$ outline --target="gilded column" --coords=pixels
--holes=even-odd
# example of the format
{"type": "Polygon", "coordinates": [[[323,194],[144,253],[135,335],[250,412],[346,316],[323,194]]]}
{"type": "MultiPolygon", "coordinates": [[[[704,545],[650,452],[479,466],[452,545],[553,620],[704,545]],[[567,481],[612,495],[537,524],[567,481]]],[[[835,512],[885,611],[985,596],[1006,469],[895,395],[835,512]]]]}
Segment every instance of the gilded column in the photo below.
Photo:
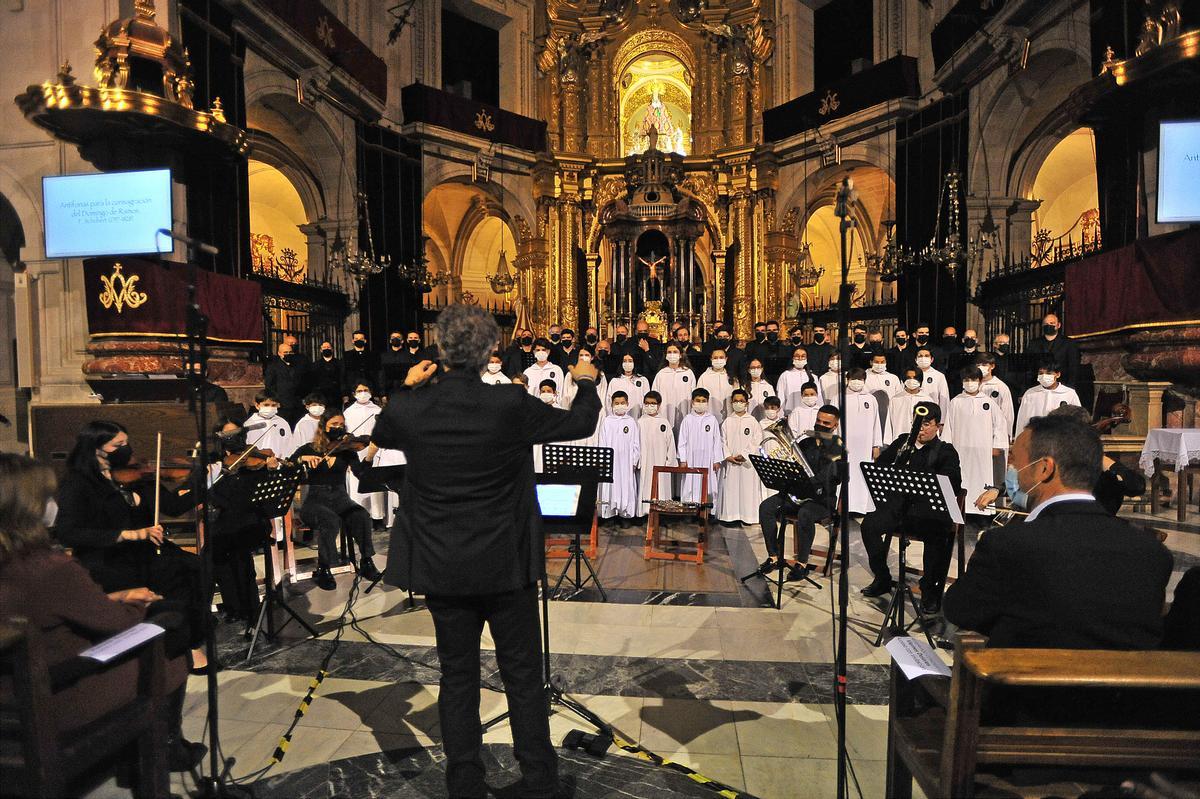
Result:
{"type": "Polygon", "coordinates": [[[574,258],[577,234],[579,229],[579,206],[575,200],[566,200],[560,205],[561,217],[561,235],[562,247],[558,273],[558,317],[561,325],[578,330],[578,297],[576,285],[576,266],[574,258]]]}
{"type": "Polygon", "coordinates": [[[738,243],[737,258],[734,267],[734,326],[735,336],[744,341],[750,341],[753,337],[754,305],[753,286],[753,259],[754,245],[751,228],[751,211],[749,193],[743,190],[739,192],[733,197],[731,210],[734,239],[738,243]]]}

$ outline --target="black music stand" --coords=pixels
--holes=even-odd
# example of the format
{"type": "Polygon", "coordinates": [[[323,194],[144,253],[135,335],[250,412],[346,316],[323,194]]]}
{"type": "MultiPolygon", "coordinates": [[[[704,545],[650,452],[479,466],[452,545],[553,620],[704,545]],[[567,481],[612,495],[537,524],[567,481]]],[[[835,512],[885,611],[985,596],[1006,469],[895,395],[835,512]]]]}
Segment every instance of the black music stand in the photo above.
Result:
{"type": "MultiPolygon", "coordinates": [[[[272,641],[293,619],[306,629],[311,636],[318,636],[317,630],[289,605],[282,590],[275,585],[274,563],[271,550],[277,547],[273,526],[271,534],[263,548],[265,585],[264,596],[246,657],[247,661],[251,659],[265,622],[267,639],[272,641]],[[291,617],[276,629],[273,612],[277,608],[285,612],[291,617]]],[[[285,515],[290,507],[300,480],[299,469],[285,467],[277,470],[263,470],[263,476],[254,487],[250,503],[264,518],[272,519],[285,515]]]]}
{"type": "MultiPolygon", "coordinates": [[[[366,469],[359,477],[359,493],[376,493],[388,491],[400,494],[404,483],[407,465],[392,465],[390,466],[377,466],[366,469]]],[[[371,581],[363,593],[368,595],[383,578],[382,572],[379,577],[371,581]]],[[[407,600],[410,608],[416,603],[409,589],[407,600]]],[[[351,559],[355,560],[351,551],[351,559]]],[[[350,542],[349,547],[354,547],[350,542]]],[[[350,541],[347,536],[345,540],[350,541]]]]}
{"type": "Polygon", "coordinates": [[[572,537],[568,549],[569,555],[551,591],[556,595],[564,580],[568,581],[577,593],[581,591],[589,580],[595,583],[603,601],[607,603],[607,596],[592,565],[583,550],[581,543],[582,532],[585,527],[590,530],[596,513],[596,500],[599,484],[613,482],[613,448],[585,446],[548,444],[543,447],[543,473],[538,476],[538,485],[563,485],[576,484],[581,486],[579,503],[572,515],[560,516],[543,514],[543,529],[548,534],[559,534],[572,537]],[[585,566],[590,576],[585,579],[581,573],[585,566]],[[574,565],[574,580],[567,575],[574,565]]]}
{"type": "MultiPolygon", "coordinates": [[[[960,525],[963,520],[953,488],[945,475],[899,467],[862,463],[861,468],[872,500],[878,508],[900,497],[905,504],[904,516],[943,521],[948,520],[960,525]]],[[[897,533],[899,554],[899,578],[892,593],[874,645],[880,646],[887,631],[891,631],[893,636],[905,634],[912,626],[919,624],[930,646],[936,646],[924,623],[924,616],[907,581],[906,549],[909,542],[902,527],[897,533]],[[914,620],[906,625],[904,621],[904,603],[906,599],[912,604],[915,616],[914,620]]]]}
{"type": "MultiPolygon", "coordinates": [[[[750,454],[749,459],[760,479],[766,487],[787,495],[794,495],[800,493],[799,488],[811,479],[803,470],[800,463],[750,454]]],[[[785,558],[783,552],[783,546],[785,535],[784,519],[780,519],[780,551],[776,576],[776,585],[775,608],[781,609],[785,558]]],[[[743,583],[762,573],[757,570],[740,578],[743,583]]],[[[804,576],[804,580],[819,590],[823,587],[810,577],[804,576]]]]}

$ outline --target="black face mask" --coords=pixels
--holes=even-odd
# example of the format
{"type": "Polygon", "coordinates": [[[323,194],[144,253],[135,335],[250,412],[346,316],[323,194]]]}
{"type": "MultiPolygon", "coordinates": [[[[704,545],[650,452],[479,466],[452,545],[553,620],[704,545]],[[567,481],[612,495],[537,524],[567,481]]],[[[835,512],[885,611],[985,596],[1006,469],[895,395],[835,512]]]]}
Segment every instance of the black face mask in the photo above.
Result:
{"type": "Polygon", "coordinates": [[[813,339],[814,343],[819,344],[823,343],[825,341],[826,335],[825,333],[818,332],[813,334],[813,339]]]}
{"type": "Polygon", "coordinates": [[[293,363],[294,356],[289,354],[290,355],[285,355],[280,357],[281,361],[289,365],[293,363]]]}
{"type": "Polygon", "coordinates": [[[563,347],[568,349],[572,347],[575,341],[571,338],[564,338],[561,339],[563,347]]]}
{"type": "Polygon", "coordinates": [[[358,350],[363,350],[366,346],[366,340],[357,340],[353,342],[353,347],[358,350]]]}
{"type": "Polygon", "coordinates": [[[338,441],[346,435],[346,429],[343,427],[334,427],[328,429],[326,433],[327,438],[332,441],[338,441]]]}
{"type": "Polygon", "coordinates": [[[409,340],[407,343],[408,348],[414,350],[419,349],[420,345],[420,340],[409,340]]]}
{"type": "Polygon", "coordinates": [[[615,341],[619,344],[625,342],[627,338],[627,334],[619,333],[615,337],[615,341]]]}
{"type": "Polygon", "coordinates": [[[968,337],[962,340],[963,346],[967,348],[974,348],[977,344],[977,339],[968,337]]]}
{"type": "Polygon", "coordinates": [[[995,344],[996,351],[1000,354],[1007,354],[1010,348],[1010,344],[995,344]]]}
{"type": "Polygon", "coordinates": [[[766,335],[769,342],[775,342],[779,339],[779,335],[777,331],[768,331],[766,335]]]}
{"type": "Polygon", "coordinates": [[[1053,336],[1057,333],[1058,328],[1054,325],[1047,324],[1043,324],[1042,327],[1043,334],[1048,337],[1053,336]]]}
{"type": "Polygon", "coordinates": [[[896,345],[902,348],[906,345],[908,341],[906,337],[897,337],[895,340],[896,345]]]}
{"type": "Polygon", "coordinates": [[[854,342],[858,344],[863,344],[866,340],[866,334],[855,334],[853,338],[854,342]]]}
{"type": "Polygon", "coordinates": [[[914,339],[918,345],[924,345],[928,340],[928,335],[924,334],[916,334],[914,339]]]}
{"type": "Polygon", "coordinates": [[[718,346],[724,348],[728,348],[731,344],[731,339],[725,337],[717,338],[718,346]]]}
{"type": "Polygon", "coordinates": [[[531,337],[524,337],[520,339],[520,344],[523,346],[532,346],[534,339],[531,337]]]}
{"type": "Polygon", "coordinates": [[[560,340],[561,336],[560,334],[553,334],[553,333],[549,335],[549,339],[552,343],[556,343],[560,340]]]}
{"type": "Polygon", "coordinates": [[[131,461],[133,453],[131,445],[126,442],[111,452],[105,454],[110,468],[121,468],[127,465],[131,461]]]}
{"type": "Polygon", "coordinates": [[[766,340],[767,335],[765,331],[755,331],[755,337],[756,341],[761,343],[766,340]]]}
{"type": "Polygon", "coordinates": [[[389,341],[391,347],[396,348],[400,348],[402,344],[402,339],[396,337],[392,337],[389,341]]]}
{"type": "Polygon", "coordinates": [[[219,437],[223,448],[225,452],[240,452],[246,449],[246,434],[244,430],[239,430],[226,434],[220,434],[219,437]]]}
{"type": "Polygon", "coordinates": [[[324,358],[329,359],[333,359],[333,353],[332,349],[322,349],[321,354],[324,358]]]}
{"type": "Polygon", "coordinates": [[[639,331],[636,335],[639,340],[643,340],[648,339],[648,332],[644,331],[639,331]]]}
{"type": "Polygon", "coordinates": [[[956,336],[953,334],[943,334],[943,341],[948,344],[953,345],[956,341],[956,336]]]}
{"type": "Polygon", "coordinates": [[[802,343],[802,337],[799,335],[793,335],[790,339],[793,345],[798,345],[802,343]]]}
{"type": "Polygon", "coordinates": [[[598,339],[596,334],[589,333],[585,335],[585,341],[589,344],[593,344],[597,343],[598,339]]]}

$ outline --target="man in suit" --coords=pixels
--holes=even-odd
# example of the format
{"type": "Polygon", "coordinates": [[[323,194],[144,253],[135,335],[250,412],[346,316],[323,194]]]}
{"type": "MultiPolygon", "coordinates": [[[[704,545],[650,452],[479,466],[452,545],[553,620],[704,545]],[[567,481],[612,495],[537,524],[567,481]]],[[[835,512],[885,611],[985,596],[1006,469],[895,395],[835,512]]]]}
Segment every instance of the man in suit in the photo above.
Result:
{"type": "Polygon", "coordinates": [[[1098,433],[1088,425],[1067,416],[1034,417],[1011,446],[1006,484],[1015,505],[1029,509],[1029,516],[982,535],[964,574],[946,593],[944,610],[948,622],[988,635],[990,646],[1102,649],[1152,649],[1158,647],[1163,631],[1162,611],[1173,557],[1153,535],[1109,515],[1091,494],[1100,477],[1103,452],[1098,433]],[[1121,571],[1120,587],[1113,590],[1113,576],[1117,563],[1121,571]]]}
{"type": "Polygon", "coordinates": [[[1080,376],[1081,357],[1079,349],[1062,332],[1061,322],[1055,314],[1048,314],[1043,318],[1042,329],[1043,335],[1033,340],[1026,346],[1025,354],[1053,357],[1060,373],[1062,382],[1069,386],[1078,390],[1078,383],[1080,376]]]}
{"type": "Polygon", "coordinates": [[[264,369],[264,383],[266,390],[277,399],[281,407],[280,415],[292,424],[305,414],[301,401],[305,387],[306,375],[304,367],[297,359],[300,357],[294,354],[292,345],[285,340],[277,348],[277,356],[270,361],[264,369]]]}
{"type": "Polygon", "coordinates": [[[579,389],[570,410],[554,409],[518,386],[488,386],[479,378],[500,333],[491,315],[476,307],[455,304],[442,311],[437,321],[437,339],[445,374],[435,385],[423,386],[435,368],[429,361],[415,366],[379,418],[371,438],[378,446],[405,451],[409,467],[391,537],[386,582],[424,594],[433,619],[441,671],[439,710],[450,797],[485,797],[487,789],[480,751],[480,636],[485,621],[489,625],[508,701],[516,756],[522,771],[521,783],[509,789],[523,797],[551,797],[557,786],[557,759],[550,741],[535,582],[544,573],[544,540],[536,498],[532,445],[585,438],[595,430],[600,409],[595,383],[598,372],[590,363],[578,362],[570,371],[579,389]]]}

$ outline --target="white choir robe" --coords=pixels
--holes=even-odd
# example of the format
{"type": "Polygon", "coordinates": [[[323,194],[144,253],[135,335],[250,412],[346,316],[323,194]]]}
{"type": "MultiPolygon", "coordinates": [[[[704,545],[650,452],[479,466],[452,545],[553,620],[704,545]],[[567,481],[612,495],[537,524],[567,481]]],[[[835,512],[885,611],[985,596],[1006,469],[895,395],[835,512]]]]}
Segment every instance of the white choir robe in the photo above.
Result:
{"type": "Polygon", "coordinates": [[[911,432],[913,416],[913,407],[920,402],[932,402],[932,398],[920,388],[917,393],[912,394],[905,390],[890,399],[884,433],[884,441],[891,442],[901,435],[911,432]]]}
{"type": "Polygon", "coordinates": [[[817,385],[818,397],[824,396],[822,392],[821,383],[815,375],[806,368],[802,370],[791,368],[782,373],[777,384],[777,396],[781,399],[782,409],[785,414],[797,407],[801,406],[802,388],[805,383],[812,382],[817,385]]]}
{"type": "Polygon", "coordinates": [[[501,371],[493,374],[485,370],[481,374],[481,379],[485,384],[494,385],[504,385],[511,384],[512,380],[501,371]]]}
{"type": "Polygon", "coordinates": [[[865,380],[865,387],[868,392],[873,392],[881,390],[885,392],[890,398],[903,390],[903,382],[895,375],[889,372],[876,373],[868,369],[865,380]]]}
{"type": "Polygon", "coordinates": [[[691,412],[691,393],[697,386],[695,376],[691,370],[686,368],[673,368],[667,365],[654,376],[653,387],[662,397],[660,413],[666,417],[678,436],[681,420],[691,412]]]}
{"type": "Polygon", "coordinates": [[[286,420],[278,416],[267,419],[255,412],[244,421],[242,426],[246,434],[246,441],[248,446],[253,445],[260,449],[271,449],[277,456],[288,457],[291,453],[288,449],[292,441],[292,428],[286,420]],[[256,429],[247,429],[257,425],[263,425],[256,429]]]}
{"type": "MultiPolygon", "coordinates": [[[[372,401],[365,403],[354,402],[344,412],[347,434],[353,436],[369,436],[373,431],[378,415],[382,409],[372,401]]],[[[385,519],[387,501],[384,493],[358,493],[359,480],[349,468],[346,473],[346,488],[351,499],[366,509],[375,521],[385,519]]],[[[360,460],[365,454],[365,449],[359,454],[360,460]]]]}
{"type": "Polygon", "coordinates": [[[1011,391],[1007,384],[993,376],[981,384],[980,394],[993,398],[999,405],[1006,421],[1006,425],[1010,439],[1013,435],[1013,428],[1015,420],[1015,408],[1012,397],[1011,391]]]}
{"type": "Polygon", "coordinates": [[[812,431],[820,408],[820,404],[810,407],[802,403],[790,412],[787,417],[789,429],[793,435],[798,438],[808,431],[812,431]]]}
{"type": "Polygon", "coordinates": [[[589,436],[579,439],[556,442],[549,442],[573,446],[599,446],[599,439],[601,429],[605,416],[602,412],[598,417],[596,428],[589,436]]]}
{"type": "Polygon", "coordinates": [[[1054,389],[1046,389],[1039,384],[1027,390],[1022,396],[1014,430],[1016,435],[1020,434],[1031,418],[1046,415],[1053,410],[1064,405],[1082,406],[1076,391],[1060,382],[1054,389]]]}
{"type": "Polygon", "coordinates": [[[627,414],[623,416],[611,415],[604,417],[600,427],[599,446],[613,448],[613,479],[611,483],[600,483],[598,496],[600,516],[605,519],[615,516],[631,518],[641,515],[638,480],[635,469],[640,457],[640,434],[638,422],[627,414]]]}
{"type": "Polygon", "coordinates": [[[637,374],[617,376],[608,382],[607,391],[603,394],[604,400],[604,413],[611,411],[611,397],[617,391],[624,391],[627,395],[629,406],[629,411],[628,415],[636,419],[641,416],[645,392],[650,391],[650,382],[648,378],[637,374]]]}
{"type": "Polygon", "coordinates": [[[701,475],[684,475],[680,485],[680,494],[682,502],[713,502],[718,489],[718,473],[712,466],[723,461],[725,456],[721,430],[715,416],[710,413],[698,414],[693,412],[688,414],[680,424],[677,448],[679,461],[691,468],[705,468],[709,470],[707,489],[708,497],[701,496],[701,475]]]}
{"type": "Polygon", "coordinates": [[[543,380],[552,380],[555,385],[555,393],[561,397],[565,387],[563,369],[548,361],[544,364],[536,363],[524,370],[524,375],[528,381],[527,392],[536,398],[540,392],[540,385],[543,380]]]}
{"type": "Polygon", "coordinates": [[[758,522],[758,509],[764,497],[764,487],[747,455],[758,454],[763,435],[761,424],[752,416],[746,413],[741,415],[732,414],[722,424],[723,440],[726,457],[739,454],[747,458],[741,463],[732,463],[726,460],[721,469],[720,488],[716,504],[717,518],[722,521],[739,521],[752,524],[758,522]]]}
{"type": "MultiPolygon", "coordinates": [[[[578,391],[578,385],[568,371],[564,378],[564,385],[560,387],[558,407],[569,410],[578,391]]],[[[606,414],[609,409],[608,405],[604,400],[607,387],[607,377],[601,372],[595,385],[597,392],[603,403],[602,414],[606,414]]]]}
{"type": "MultiPolygon", "coordinates": [[[[638,466],[639,488],[639,516],[644,516],[648,511],[653,483],[653,471],[655,466],[678,466],[678,461],[674,433],[672,427],[660,413],[655,416],[644,415],[638,419],[641,452],[638,466]]],[[[658,499],[669,499],[673,497],[672,484],[672,476],[668,474],[659,476],[658,499]]]]}
{"type": "Polygon", "coordinates": [[[751,380],[746,389],[749,397],[748,410],[756,419],[763,420],[763,402],[768,398],[776,395],[774,386],[767,380],[762,379],[758,380],[751,380]]]}
{"type": "Polygon", "coordinates": [[[727,371],[718,372],[710,368],[700,375],[697,381],[697,386],[706,389],[710,393],[709,409],[717,418],[721,423],[731,411],[729,405],[731,393],[738,385],[729,383],[729,375],[727,371]]]}
{"type": "Polygon", "coordinates": [[[866,513],[875,509],[860,467],[862,462],[873,463],[873,448],[882,447],[882,432],[876,399],[864,390],[857,393],[847,390],[846,405],[843,415],[842,428],[845,432],[847,453],[850,472],[849,497],[849,510],[853,513],[866,513]]]}
{"type": "Polygon", "coordinates": [[[976,510],[972,507],[986,486],[997,484],[992,449],[1000,449],[1002,458],[1009,444],[1004,416],[996,401],[980,392],[973,396],[963,392],[951,400],[949,411],[943,419],[942,440],[953,445],[959,456],[963,489],[965,493],[965,508],[976,510]]]}
{"type": "Polygon", "coordinates": [[[838,406],[840,399],[839,390],[839,380],[842,373],[829,371],[820,377],[819,384],[819,389],[821,396],[825,397],[825,402],[834,406],[838,406]]]}
{"type": "Polygon", "coordinates": [[[312,442],[320,420],[307,413],[295,424],[287,452],[276,453],[282,457],[289,458],[302,446],[312,442]]]}
{"type": "Polygon", "coordinates": [[[950,398],[946,379],[944,374],[931,366],[929,369],[923,370],[923,390],[939,407],[944,419],[948,410],[950,398]]]}

